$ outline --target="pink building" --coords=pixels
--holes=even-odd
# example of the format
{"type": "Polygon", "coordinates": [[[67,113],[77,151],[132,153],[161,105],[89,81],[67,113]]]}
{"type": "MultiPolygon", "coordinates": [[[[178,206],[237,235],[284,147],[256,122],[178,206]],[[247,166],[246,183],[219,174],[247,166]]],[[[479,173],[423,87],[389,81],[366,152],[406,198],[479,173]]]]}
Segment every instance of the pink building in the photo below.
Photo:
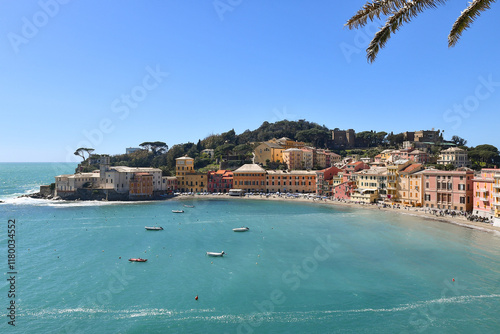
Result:
{"type": "Polygon", "coordinates": [[[211,193],[228,193],[233,186],[233,174],[231,171],[223,170],[217,171],[209,171],[207,177],[208,175],[207,186],[207,191],[211,193]]]}
{"type": "Polygon", "coordinates": [[[444,171],[432,169],[425,170],[421,172],[423,176],[424,207],[432,209],[443,209],[465,211],[471,211],[473,207],[473,184],[474,172],[466,168],[460,168],[454,171],[444,171]]]}
{"type": "Polygon", "coordinates": [[[483,168],[480,174],[473,179],[473,214],[486,218],[493,219],[495,210],[494,205],[494,191],[493,187],[495,182],[494,178],[496,173],[500,172],[500,169],[489,169],[483,168]]]}
{"type": "Polygon", "coordinates": [[[396,151],[395,150],[395,154],[393,156],[393,161],[400,160],[409,160],[409,154],[414,150],[411,148],[407,148],[396,151]]]}
{"type": "Polygon", "coordinates": [[[332,190],[331,186],[333,177],[339,175],[337,174],[343,170],[333,166],[316,172],[316,193],[319,195],[332,196],[332,190]]]}
{"type": "Polygon", "coordinates": [[[349,173],[353,173],[359,171],[363,169],[369,169],[370,167],[369,165],[361,161],[356,161],[358,162],[352,162],[348,164],[347,165],[345,169],[346,172],[349,173]]]}
{"type": "Polygon", "coordinates": [[[355,161],[357,162],[352,162],[346,165],[345,170],[344,168],[345,172],[343,174],[343,182],[351,181],[355,182],[356,180],[355,179],[356,175],[354,173],[364,169],[370,169],[369,165],[361,161],[355,161]]]}
{"type": "Polygon", "coordinates": [[[355,187],[353,182],[349,181],[348,182],[344,182],[340,184],[333,187],[332,196],[333,194],[334,199],[343,200],[350,200],[355,187]]]}
{"type": "Polygon", "coordinates": [[[178,184],[177,177],[173,176],[175,177],[162,177],[163,186],[162,189],[163,191],[164,189],[167,193],[171,193],[177,191],[178,187],[178,184]]]}

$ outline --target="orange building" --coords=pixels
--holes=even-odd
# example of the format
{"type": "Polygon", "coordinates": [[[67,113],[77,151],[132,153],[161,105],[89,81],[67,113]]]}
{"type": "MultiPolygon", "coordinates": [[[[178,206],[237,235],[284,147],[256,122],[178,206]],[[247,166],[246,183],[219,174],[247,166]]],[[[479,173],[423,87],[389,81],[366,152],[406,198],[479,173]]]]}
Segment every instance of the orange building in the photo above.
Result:
{"type": "Polygon", "coordinates": [[[495,191],[494,187],[495,183],[495,174],[499,172],[500,169],[491,169],[483,168],[480,175],[476,176],[473,180],[473,214],[481,216],[486,218],[493,219],[495,214],[495,196],[494,198],[495,191]]]}
{"type": "Polygon", "coordinates": [[[266,192],[278,192],[301,193],[316,193],[316,171],[295,170],[290,172],[278,170],[276,171],[267,171],[266,178],[266,192]]]}
{"type": "Polygon", "coordinates": [[[134,173],[133,177],[130,180],[129,190],[129,194],[130,198],[148,198],[152,197],[153,193],[153,175],[149,173],[134,173]]]}
{"type": "Polygon", "coordinates": [[[245,164],[233,172],[233,189],[241,189],[247,192],[266,192],[266,172],[263,168],[256,164],[245,164]]]}

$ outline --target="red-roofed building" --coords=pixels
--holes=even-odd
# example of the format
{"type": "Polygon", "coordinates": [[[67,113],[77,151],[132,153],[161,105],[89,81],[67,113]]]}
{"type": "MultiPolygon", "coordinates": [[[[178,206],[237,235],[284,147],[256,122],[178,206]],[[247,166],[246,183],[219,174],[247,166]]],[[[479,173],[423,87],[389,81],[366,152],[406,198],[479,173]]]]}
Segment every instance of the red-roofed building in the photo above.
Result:
{"type": "Polygon", "coordinates": [[[345,169],[345,173],[343,175],[343,182],[351,181],[356,182],[354,173],[364,169],[370,169],[369,165],[361,161],[355,161],[357,162],[352,162],[346,165],[345,169]]]}
{"type": "Polygon", "coordinates": [[[208,181],[207,188],[208,192],[213,193],[227,193],[233,186],[233,172],[226,170],[219,170],[217,171],[212,171],[208,172],[208,181]]]}
{"type": "Polygon", "coordinates": [[[333,166],[316,172],[316,192],[318,195],[331,196],[332,194],[332,181],[334,176],[339,175],[337,174],[343,170],[333,166]]]}

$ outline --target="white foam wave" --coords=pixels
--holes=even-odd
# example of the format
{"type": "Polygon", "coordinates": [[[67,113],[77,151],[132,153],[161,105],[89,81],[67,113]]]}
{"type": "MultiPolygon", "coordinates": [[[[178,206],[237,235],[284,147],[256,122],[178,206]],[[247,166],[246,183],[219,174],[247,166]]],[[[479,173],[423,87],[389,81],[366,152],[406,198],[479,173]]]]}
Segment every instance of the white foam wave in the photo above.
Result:
{"type": "MultiPolygon", "coordinates": [[[[252,315],[244,314],[221,314],[217,310],[213,309],[172,310],[159,308],[145,309],[115,310],[94,308],[71,308],[67,309],[48,309],[40,311],[29,311],[21,312],[28,316],[33,316],[39,318],[57,318],[63,316],[74,316],[79,314],[82,316],[90,316],[103,315],[115,319],[127,319],[141,317],[162,316],[172,321],[198,320],[212,322],[237,323],[251,320],[252,315]]],[[[489,295],[467,296],[462,296],[442,298],[402,305],[389,308],[372,308],[341,310],[334,310],[295,312],[270,312],[258,315],[259,317],[276,322],[299,322],[311,319],[325,319],[337,314],[376,313],[384,313],[403,312],[427,307],[431,305],[440,304],[463,304],[472,303],[482,299],[500,298],[500,294],[491,294],[489,295]]]]}
{"type": "Polygon", "coordinates": [[[110,205],[129,205],[149,203],[154,201],[142,201],[138,202],[130,201],[72,201],[56,200],[38,199],[27,197],[16,197],[14,198],[8,198],[4,199],[5,204],[35,206],[64,207],[64,208],[69,207],[103,206],[110,205]]]}

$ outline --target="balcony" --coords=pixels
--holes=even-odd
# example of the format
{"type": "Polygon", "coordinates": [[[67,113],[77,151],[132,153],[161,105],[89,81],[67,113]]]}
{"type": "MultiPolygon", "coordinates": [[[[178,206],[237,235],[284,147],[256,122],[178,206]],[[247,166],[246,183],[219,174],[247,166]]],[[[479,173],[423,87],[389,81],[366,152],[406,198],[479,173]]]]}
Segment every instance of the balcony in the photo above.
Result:
{"type": "Polygon", "coordinates": [[[494,183],[493,186],[493,188],[498,189],[500,189],[500,184],[494,183]]]}
{"type": "Polygon", "coordinates": [[[489,198],[485,197],[479,197],[478,199],[481,201],[485,202],[489,201],[489,198]]]}
{"type": "Polygon", "coordinates": [[[493,192],[493,197],[500,198],[500,192],[495,192],[494,194],[493,192]]]}

